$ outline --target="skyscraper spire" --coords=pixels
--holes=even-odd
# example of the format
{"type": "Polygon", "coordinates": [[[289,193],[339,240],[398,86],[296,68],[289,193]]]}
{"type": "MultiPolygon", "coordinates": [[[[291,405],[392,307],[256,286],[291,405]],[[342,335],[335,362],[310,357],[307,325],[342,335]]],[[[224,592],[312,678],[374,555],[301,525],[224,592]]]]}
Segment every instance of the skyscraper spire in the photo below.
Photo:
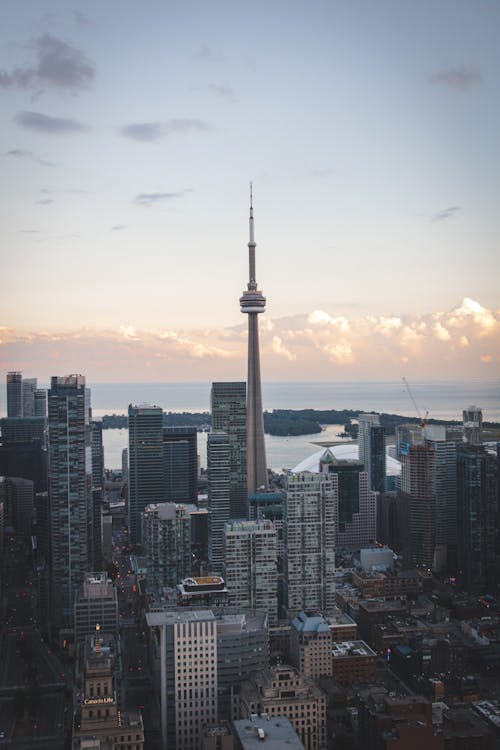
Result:
{"type": "Polygon", "coordinates": [[[249,278],[247,289],[240,299],[240,306],[241,312],[248,315],[248,372],[247,395],[247,452],[248,474],[248,494],[252,494],[262,487],[267,488],[268,484],[265,448],[261,387],[258,324],[258,314],[265,311],[266,299],[257,287],[255,265],[255,251],[252,183],[250,183],[250,197],[249,240],[248,244],[249,254],[249,278]]]}

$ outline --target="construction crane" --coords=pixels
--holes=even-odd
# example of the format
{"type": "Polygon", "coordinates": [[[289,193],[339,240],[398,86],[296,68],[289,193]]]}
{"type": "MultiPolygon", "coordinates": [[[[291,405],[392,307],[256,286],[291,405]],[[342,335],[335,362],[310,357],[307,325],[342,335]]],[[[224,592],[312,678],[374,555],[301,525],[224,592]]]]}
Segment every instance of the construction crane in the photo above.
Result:
{"type": "Polygon", "coordinates": [[[407,379],[404,376],[402,379],[404,383],[409,396],[413,404],[418,416],[420,420],[420,425],[422,429],[426,426],[427,422],[427,418],[430,410],[426,410],[424,418],[422,418],[421,412],[416,402],[407,379]]]}

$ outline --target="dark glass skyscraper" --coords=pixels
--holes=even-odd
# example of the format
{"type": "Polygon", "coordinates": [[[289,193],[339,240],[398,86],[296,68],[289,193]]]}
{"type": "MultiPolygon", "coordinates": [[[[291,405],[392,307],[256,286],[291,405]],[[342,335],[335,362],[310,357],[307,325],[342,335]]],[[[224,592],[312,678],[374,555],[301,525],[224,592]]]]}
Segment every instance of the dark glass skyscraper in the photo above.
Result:
{"type": "Polygon", "coordinates": [[[129,526],[130,542],[135,543],[141,541],[141,514],[145,509],[147,505],[164,501],[163,435],[163,413],[161,407],[144,405],[138,406],[129,405],[128,413],[129,433],[129,526]]]}
{"type": "Polygon", "coordinates": [[[7,372],[6,382],[7,384],[7,417],[23,417],[22,404],[22,373],[17,371],[7,372]]]}
{"type": "Polygon", "coordinates": [[[165,490],[164,494],[166,502],[185,503],[196,503],[197,499],[198,471],[197,440],[197,432],[196,427],[169,427],[163,429],[163,447],[165,490]]]}
{"type": "Polygon", "coordinates": [[[485,447],[477,445],[458,445],[457,450],[457,518],[459,582],[465,590],[476,593],[493,592],[497,584],[495,580],[495,546],[498,479],[498,456],[488,453],[485,447]]]}

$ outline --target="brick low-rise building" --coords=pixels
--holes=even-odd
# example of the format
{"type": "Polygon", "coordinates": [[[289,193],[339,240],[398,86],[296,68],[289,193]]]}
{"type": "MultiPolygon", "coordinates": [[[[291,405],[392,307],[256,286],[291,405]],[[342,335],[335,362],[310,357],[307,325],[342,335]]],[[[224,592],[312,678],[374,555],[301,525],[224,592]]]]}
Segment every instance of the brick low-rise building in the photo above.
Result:
{"type": "Polygon", "coordinates": [[[349,684],[363,682],[368,682],[374,679],[376,666],[377,654],[363,641],[334,642],[332,645],[331,675],[337,681],[342,684],[349,684]]]}

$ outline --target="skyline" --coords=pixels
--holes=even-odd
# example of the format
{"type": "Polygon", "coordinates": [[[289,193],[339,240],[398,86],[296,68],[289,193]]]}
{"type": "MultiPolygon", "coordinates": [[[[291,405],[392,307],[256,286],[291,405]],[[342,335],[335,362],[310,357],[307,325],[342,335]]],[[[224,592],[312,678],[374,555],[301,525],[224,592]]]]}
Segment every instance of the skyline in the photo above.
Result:
{"type": "Polygon", "coordinates": [[[498,261],[499,86],[500,54],[496,44],[500,10],[494,2],[393,3],[335,2],[255,4],[222,3],[210,8],[196,1],[186,9],[153,2],[144,7],[86,2],[84,10],[51,0],[8,8],[0,35],[0,105],[4,125],[1,151],[3,222],[0,339],[1,376],[16,368],[47,382],[53,373],[84,372],[90,381],[244,379],[246,332],[236,303],[246,274],[247,183],[253,178],[259,238],[259,281],[271,301],[267,313],[260,318],[263,379],[314,380],[377,377],[496,377],[500,372],[498,261]]]}

